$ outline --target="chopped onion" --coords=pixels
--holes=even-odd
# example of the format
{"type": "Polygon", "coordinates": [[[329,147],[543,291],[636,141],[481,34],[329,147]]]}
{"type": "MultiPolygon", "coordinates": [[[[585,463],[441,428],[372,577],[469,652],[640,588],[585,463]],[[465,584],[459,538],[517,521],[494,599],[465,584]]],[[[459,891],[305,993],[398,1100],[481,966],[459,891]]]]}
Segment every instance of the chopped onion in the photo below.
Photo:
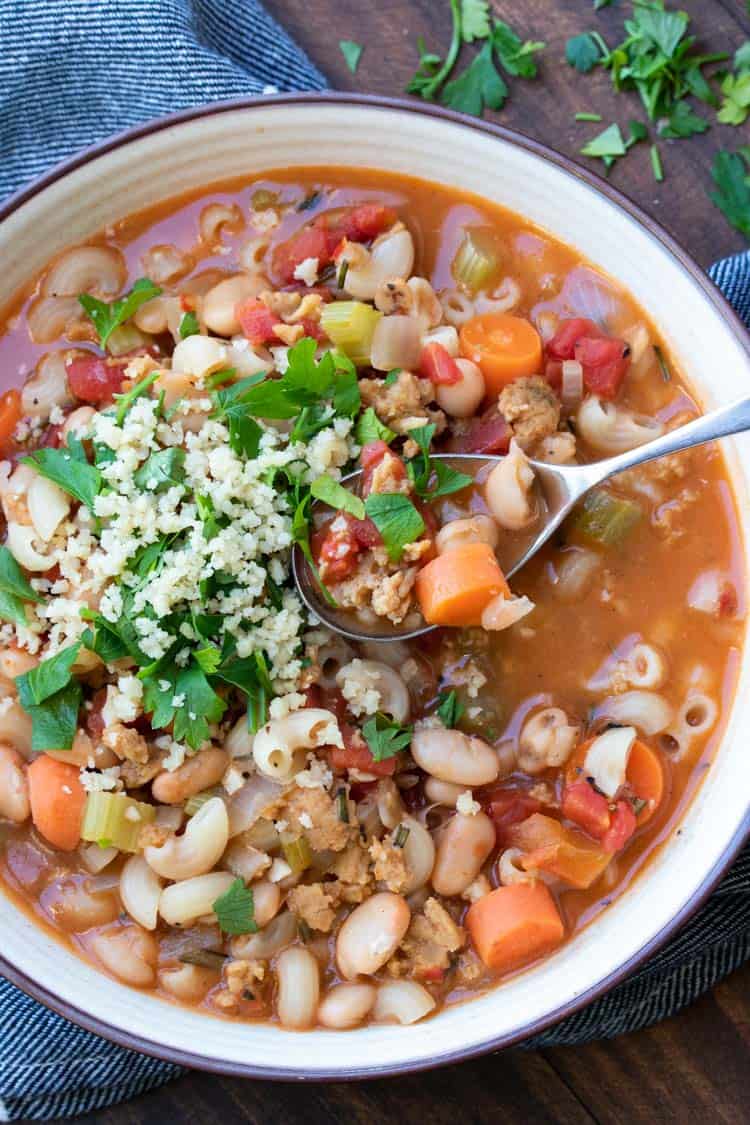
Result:
{"type": "Polygon", "coordinates": [[[89,871],[94,874],[99,874],[120,854],[118,849],[114,847],[101,847],[99,844],[93,843],[80,846],[80,854],[84,864],[89,871]]]}
{"type": "Polygon", "coordinates": [[[562,365],[562,377],[561,398],[563,405],[569,408],[575,408],[582,401],[584,388],[583,379],[583,369],[581,363],[575,360],[565,360],[562,365]]]}
{"type": "Polygon", "coordinates": [[[592,779],[596,788],[610,798],[614,797],[625,782],[628,759],[633,745],[636,739],[636,731],[634,727],[616,727],[608,730],[593,741],[585,757],[584,768],[586,776],[592,779]]]}
{"type": "Polygon", "coordinates": [[[622,297],[606,279],[591,267],[583,266],[572,269],[565,282],[558,303],[562,307],[564,315],[591,319],[605,329],[610,327],[613,320],[622,309],[622,297]]]}
{"type": "Polygon", "coordinates": [[[160,941],[159,958],[162,962],[182,959],[185,955],[189,955],[198,951],[207,949],[218,950],[222,949],[222,939],[217,925],[196,925],[183,930],[171,932],[160,941]]]}
{"type": "Polygon", "coordinates": [[[244,786],[233,794],[229,801],[228,807],[230,830],[230,836],[234,836],[250,828],[261,816],[263,812],[277,800],[282,791],[283,787],[276,782],[257,773],[248,780],[244,786]]]}
{"type": "Polygon", "coordinates": [[[98,874],[86,879],[84,885],[87,892],[91,894],[104,893],[118,888],[120,883],[120,873],[117,871],[98,874]]]}
{"type": "Polygon", "coordinates": [[[709,615],[718,615],[720,609],[722,596],[726,591],[729,585],[727,579],[717,570],[708,570],[700,574],[693,583],[688,593],[688,605],[693,609],[709,615]]]}
{"type": "Polygon", "coordinates": [[[491,631],[498,631],[512,626],[532,611],[535,607],[535,603],[525,596],[507,598],[503,595],[499,595],[486,606],[481,617],[482,628],[491,631]]]}

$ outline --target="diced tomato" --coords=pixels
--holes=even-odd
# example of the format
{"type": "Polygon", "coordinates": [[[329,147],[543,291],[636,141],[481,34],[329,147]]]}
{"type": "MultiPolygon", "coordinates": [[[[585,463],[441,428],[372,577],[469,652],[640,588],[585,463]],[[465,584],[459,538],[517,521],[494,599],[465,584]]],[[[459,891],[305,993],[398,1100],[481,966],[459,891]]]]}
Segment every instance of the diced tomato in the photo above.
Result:
{"type": "Polygon", "coordinates": [[[62,424],[50,424],[45,429],[37,445],[37,448],[59,448],[62,443],[62,424]]]}
{"type": "Polygon", "coordinates": [[[357,519],[349,514],[346,514],[347,522],[354,537],[359,545],[366,550],[371,549],[382,544],[382,536],[373,521],[368,517],[361,520],[357,519]]]}
{"type": "Polygon", "coordinates": [[[335,582],[343,581],[354,572],[362,549],[348,525],[343,520],[335,519],[326,529],[315,533],[312,537],[311,549],[325,580],[335,582]]]}
{"type": "Polygon", "coordinates": [[[374,760],[369,748],[360,734],[346,724],[340,724],[344,741],[344,748],[334,747],[328,750],[328,758],[331,766],[337,769],[356,769],[364,773],[369,773],[377,777],[391,776],[395,772],[397,761],[396,757],[391,757],[379,762],[374,760]]]}
{"type": "Polygon", "coordinates": [[[592,393],[604,398],[611,399],[615,397],[630,365],[630,347],[624,340],[615,338],[599,338],[583,337],[576,342],[574,358],[582,364],[585,387],[592,393]]]}
{"type": "Polygon", "coordinates": [[[611,814],[611,820],[609,829],[601,838],[602,847],[605,851],[614,853],[620,851],[633,835],[637,825],[637,820],[631,804],[624,800],[618,800],[615,809],[611,814]]]}
{"type": "Polygon", "coordinates": [[[494,405],[481,416],[472,420],[464,433],[451,441],[450,450],[457,453],[490,453],[503,454],[508,452],[512,431],[503,416],[498,411],[494,405]]]}
{"type": "Polygon", "coordinates": [[[561,361],[575,359],[575,346],[582,337],[599,338],[605,335],[594,321],[584,318],[573,318],[561,321],[556,332],[546,345],[546,354],[549,359],[561,361]]]}
{"type": "Polygon", "coordinates": [[[385,442],[377,441],[364,445],[360,457],[363,471],[361,481],[361,493],[363,497],[369,495],[375,469],[387,456],[390,460],[390,472],[395,481],[400,481],[406,478],[407,472],[403,460],[396,454],[391,451],[385,442]]]}
{"type": "Polygon", "coordinates": [[[320,342],[325,341],[327,338],[319,322],[316,321],[309,317],[303,317],[300,322],[303,328],[305,337],[311,337],[320,342]]]}
{"type": "Polygon", "coordinates": [[[275,328],[279,321],[263,302],[256,298],[248,298],[238,304],[236,308],[236,314],[239,321],[243,335],[254,345],[264,344],[277,338],[275,328]]]}
{"type": "Polygon", "coordinates": [[[78,399],[89,404],[102,405],[111,402],[114,395],[121,392],[127,364],[115,362],[93,355],[77,356],[66,365],[67,380],[71,393],[78,399]]]}
{"type": "Polygon", "coordinates": [[[389,447],[383,440],[378,440],[364,445],[361,450],[360,459],[363,470],[373,467],[378,464],[389,451],[389,447]]]}
{"type": "Polygon", "coordinates": [[[88,733],[94,740],[99,740],[103,732],[105,725],[102,712],[106,701],[107,693],[107,688],[102,688],[94,693],[91,702],[91,709],[86,711],[85,725],[88,733]]]}
{"type": "Polygon", "coordinates": [[[566,786],[563,793],[561,809],[564,816],[582,828],[596,839],[602,839],[610,827],[610,814],[608,800],[585,780],[580,780],[566,786]]]}
{"type": "Polygon", "coordinates": [[[492,820],[496,828],[497,843],[502,846],[506,841],[507,830],[516,824],[520,823],[533,814],[539,812],[542,807],[541,802],[527,793],[514,788],[499,788],[489,791],[481,797],[481,802],[487,814],[492,820]]]}
{"type": "Polygon", "coordinates": [[[451,385],[459,383],[462,378],[461,371],[455,361],[441,344],[434,342],[425,346],[422,351],[420,361],[420,373],[435,385],[451,385]]]}
{"type": "Polygon", "coordinates": [[[363,203],[352,207],[329,210],[318,215],[284,242],[275,247],[272,260],[273,271],[283,283],[293,282],[295,269],[308,258],[317,258],[319,270],[333,262],[336,251],[344,238],[359,242],[368,242],[396,222],[396,212],[380,203],[363,203]]]}

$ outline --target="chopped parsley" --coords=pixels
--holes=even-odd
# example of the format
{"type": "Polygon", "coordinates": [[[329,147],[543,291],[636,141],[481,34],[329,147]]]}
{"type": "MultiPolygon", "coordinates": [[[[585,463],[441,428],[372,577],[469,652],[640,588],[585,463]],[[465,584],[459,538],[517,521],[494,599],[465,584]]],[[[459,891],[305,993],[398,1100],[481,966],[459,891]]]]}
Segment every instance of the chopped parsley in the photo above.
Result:
{"type": "Polygon", "coordinates": [[[364,48],[363,46],[353,41],[347,40],[339,40],[339,47],[349,70],[352,74],[356,73],[364,48]]]}
{"type": "Polygon", "coordinates": [[[225,933],[232,935],[239,935],[258,932],[258,927],[254,917],[254,895],[252,889],[247,887],[239,876],[229,887],[226,891],[213,902],[212,907],[220,929],[225,933]]]}
{"type": "Polygon", "coordinates": [[[380,440],[389,445],[397,435],[381,421],[373,408],[369,406],[360,416],[357,422],[355,433],[357,442],[362,446],[380,440]]]}
{"type": "Polygon", "coordinates": [[[105,349],[113,331],[131,318],[142,305],[161,294],[162,290],[147,278],[140,278],[134,284],[131,290],[123,297],[109,303],[100,300],[88,294],[81,294],[77,299],[92,321],[99,336],[101,346],[105,349]]]}
{"type": "Polygon", "coordinates": [[[43,598],[32,588],[9,549],[4,546],[0,546],[0,619],[26,626],[27,620],[24,603],[30,601],[36,603],[43,603],[43,598]]]}
{"type": "Polygon", "coordinates": [[[181,317],[179,325],[179,334],[181,339],[185,339],[193,335],[200,334],[200,327],[196,313],[192,311],[188,311],[181,317]]]}
{"type": "Polygon", "coordinates": [[[82,443],[76,435],[69,433],[67,440],[67,445],[58,449],[48,448],[41,448],[22,458],[23,462],[32,465],[40,474],[53,482],[74,498],[82,503],[93,513],[95,499],[102,487],[102,478],[99,469],[89,463],[82,443]]]}
{"type": "Polygon", "coordinates": [[[410,745],[413,731],[412,726],[403,726],[393,721],[379,711],[375,716],[368,718],[363,725],[362,734],[370,750],[374,761],[380,762],[395,756],[410,745]]]}
{"type": "Polygon", "coordinates": [[[181,484],[184,480],[185,451],[179,447],[170,447],[151,454],[135,473],[133,478],[136,485],[147,492],[160,492],[170,487],[181,484]]]}
{"type": "Polygon", "coordinates": [[[365,501],[365,513],[375,524],[380,534],[390,560],[396,563],[402,557],[405,547],[419,538],[425,530],[424,520],[408,497],[399,493],[371,493],[365,501]]]}
{"type": "Polygon", "coordinates": [[[465,712],[465,706],[454,689],[440,691],[438,698],[437,714],[445,726],[452,729],[456,727],[465,712]]]}
{"type": "Polygon", "coordinates": [[[313,481],[310,488],[311,496],[325,503],[338,511],[342,510],[351,514],[357,519],[364,519],[365,513],[365,504],[360,498],[337,482],[330,475],[323,475],[313,481]]]}
{"type": "Polygon", "coordinates": [[[710,198],[723,213],[731,225],[750,239],[750,146],[745,146],[737,152],[721,151],[716,155],[712,168],[712,176],[716,185],[716,190],[710,193],[710,198]]]}
{"type": "Polygon", "coordinates": [[[72,674],[72,668],[82,646],[79,640],[15,679],[20,704],[32,719],[32,747],[34,751],[71,749],[78,724],[78,716],[82,701],[82,687],[72,674]]]}
{"type": "Polygon", "coordinates": [[[433,423],[409,431],[409,437],[416,442],[420,449],[419,454],[407,461],[407,471],[418,496],[429,501],[457,492],[471,484],[473,479],[471,476],[452,469],[445,462],[432,459],[430,455],[430,447],[436,428],[433,423]]]}
{"type": "Polygon", "coordinates": [[[569,39],[566,44],[565,52],[567,63],[581,73],[587,73],[593,69],[608,52],[605,45],[597,33],[583,33],[569,39]]]}
{"type": "Polygon", "coordinates": [[[136,400],[141,397],[148,394],[150,388],[155,382],[159,374],[159,370],[154,370],[137,383],[129,390],[122,394],[115,394],[114,399],[117,404],[116,415],[116,419],[117,425],[121,427],[128,412],[136,400]]]}

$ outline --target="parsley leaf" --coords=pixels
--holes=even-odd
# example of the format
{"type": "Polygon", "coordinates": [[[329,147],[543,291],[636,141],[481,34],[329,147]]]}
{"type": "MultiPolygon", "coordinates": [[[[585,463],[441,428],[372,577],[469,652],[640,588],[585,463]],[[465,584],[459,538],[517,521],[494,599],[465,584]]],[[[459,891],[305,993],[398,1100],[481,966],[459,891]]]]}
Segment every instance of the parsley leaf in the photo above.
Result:
{"type": "Polygon", "coordinates": [[[22,625],[28,624],[24,604],[25,600],[37,603],[43,602],[43,598],[33,589],[23,574],[17,562],[7,547],[1,546],[0,551],[0,619],[9,621],[22,625]]]}
{"type": "Polygon", "coordinates": [[[78,726],[78,719],[83,697],[81,684],[76,680],[71,680],[68,685],[48,698],[39,705],[26,708],[32,720],[32,751],[71,750],[78,726]]]}
{"type": "Polygon", "coordinates": [[[353,74],[355,74],[364,49],[363,46],[353,41],[345,40],[339,40],[339,46],[349,71],[353,74]]]}
{"type": "Polygon", "coordinates": [[[405,546],[417,540],[425,530],[424,521],[410,499],[403,494],[371,493],[365,501],[365,511],[367,516],[373,520],[380,534],[390,560],[397,561],[402,557],[405,546]]]}
{"type": "Polygon", "coordinates": [[[357,376],[356,367],[349,357],[339,352],[332,352],[336,373],[333,388],[332,401],[335,414],[342,417],[355,418],[361,407],[361,398],[357,376]]]}
{"type": "Polygon", "coordinates": [[[97,654],[104,663],[111,663],[129,655],[128,648],[115,628],[109,628],[109,623],[97,613],[96,629],[87,628],[82,635],[82,642],[87,649],[97,654]]]}
{"type": "Polygon", "coordinates": [[[222,655],[220,649],[215,645],[209,644],[193,652],[194,658],[202,672],[207,675],[211,675],[216,672],[222,660],[222,655]]]}
{"type": "Polygon", "coordinates": [[[508,87],[496,69],[493,57],[493,46],[491,41],[487,41],[470,65],[455,79],[445,85],[441,98],[443,104],[461,112],[476,116],[481,116],[485,107],[497,110],[501,109],[508,95],[508,87]]]}
{"type": "Polygon", "coordinates": [[[566,44],[565,53],[567,63],[581,73],[589,73],[601,60],[601,51],[596,39],[593,34],[588,32],[569,38],[566,44]]]}
{"type": "Polygon", "coordinates": [[[147,278],[140,278],[134,284],[131,290],[123,297],[109,303],[100,300],[88,294],[79,295],[78,300],[94,324],[99,337],[102,348],[106,348],[107,343],[113,331],[132,317],[143,304],[161,294],[162,290],[147,278]]]}
{"type": "Polygon", "coordinates": [[[328,475],[324,474],[313,481],[310,487],[311,495],[338,511],[345,511],[351,514],[357,519],[362,520],[365,515],[365,507],[363,501],[328,475]]]}
{"type": "Polygon", "coordinates": [[[748,171],[750,167],[750,159],[739,154],[723,150],[716,155],[712,168],[712,174],[717,190],[710,193],[710,197],[723,213],[732,225],[750,239],[750,187],[748,171]]]}
{"type": "Polygon", "coordinates": [[[68,444],[58,449],[42,448],[23,458],[22,462],[30,464],[43,476],[57,484],[66,492],[82,503],[93,513],[95,499],[101,489],[102,481],[100,470],[89,464],[80,440],[71,433],[68,437],[68,444]]]}
{"type": "Polygon", "coordinates": [[[420,446],[420,453],[407,463],[407,470],[417,493],[421,498],[431,500],[460,491],[472,483],[472,477],[452,469],[449,465],[442,461],[430,459],[429,450],[436,428],[433,423],[409,431],[409,436],[420,446]]]}
{"type": "MultiPolygon", "coordinates": [[[[214,408],[211,417],[225,422],[229,431],[229,445],[237,455],[252,459],[258,456],[263,430],[251,415],[255,412],[248,401],[253,389],[265,384],[260,382],[265,378],[261,373],[247,377],[228,387],[216,390],[213,396],[214,408]]],[[[285,417],[294,417],[292,412],[285,417]]]]}
{"type": "Polygon", "coordinates": [[[724,99],[716,119],[721,123],[737,127],[744,124],[750,114],[750,69],[737,75],[727,74],[722,81],[721,88],[724,99]]]}
{"type": "Polygon", "coordinates": [[[449,690],[443,690],[439,692],[437,714],[447,728],[455,728],[465,712],[465,706],[461,701],[456,691],[453,689],[449,690]]]}
{"type": "Polygon", "coordinates": [[[152,453],[134,474],[133,479],[137,487],[145,491],[154,492],[160,492],[183,482],[185,474],[184,468],[185,452],[181,447],[170,447],[152,453]]]}
{"type": "Polygon", "coordinates": [[[490,34],[490,17],[488,3],[484,0],[462,0],[461,4],[460,21],[461,33],[463,41],[469,44],[475,41],[488,38],[490,34]]]}
{"type": "Polygon", "coordinates": [[[750,38],[736,50],[733,61],[735,70],[740,71],[750,68],[750,38]]]}
{"type": "Polygon", "coordinates": [[[184,696],[184,702],[175,710],[174,721],[174,738],[178,741],[186,741],[191,748],[198,749],[209,737],[209,723],[214,723],[220,720],[227,706],[210,685],[202,669],[196,664],[192,663],[178,671],[174,692],[177,697],[184,696]]]}
{"type": "Polygon", "coordinates": [[[273,687],[269,677],[266,662],[262,653],[256,652],[248,657],[225,660],[216,670],[215,677],[235,687],[246,695],[247,701],[248,729],[254,734],[268,719],[268,700],[273,694],[273,687]]]}
{"type": "Polygon", "coordinates": [[[402,370],[401,368],[392,368],[386,375],[384,379],[384,385],[389,386],[393,385],[397,382],[402,370]]]}
{"type": "Polygon", "coordinates": [[[149,389],[159,376],[159,371],[156,370],[151,372],[126,392],[122,394],[115,394],[114,399],[117,404],[116,417],[117,425],[121,427],[128,412],[135,401],[147,393],[149,389]]]}
{"type": "Polygon", "coordinates": [[[192,311],[187,311],[181,318],[179,324],[179,334],[181,339],[185,339],[193,335],[200,334],[200,327],[196,313],[192,311]]]}
{"type": "Polygon", "coordinates": [[[507,72],[514,76],[529,79],[533,79],[537,74],[537,67],[534,55],[543,50],[546,44],[540,41],[529,41],[523,42],[507,23],[501,20],[497,20],[492,33],[493,44],[497,55],[501,63],[507,72]]]}
{"type": "Polygon", "coordinates": [[[461,25],[461,11],[460,0],[450,0],[452,23],[451,40],[447,54],[444,60],[434,53],[428,52],[421,36],[417,41],[419,53],[419,66],[406,88],[407,92],[416,94],[429,101],[434,100],[456,63],[462,42],[461,25]]]}
{"type": "Polygon", "coordinates": [[[380,440],[388,444],[396,437],[395,433],[380,420],[372,407],[368,407],[360,416],[357,422],[355,434],[357,443],[362,446],[380,440]]]}
{"type": "Polygon", "coordinates": [[[51,696],[68,685],[72,675],[71,670],[81,648],[81,641],[67,647],[54,656],[42,662],[29,671],[15,678],[19,701],[24,709],[39,705],[51,696]]]}
{"type": "Polygon", "coordinates": [[[412,726],[403,726],[394,722],[385,715],[379,712],[365,721],[362,727],[362,734],[370,750],[374,761],[380,762],[395,756],[410,745],[413,731],[412,726]]]}
{"type": "Polygon", "coordinates": [[[258,932],[258,927],[254,919],[254,897],[252,889],[245,886],[244,882],[239,876],[220,897],[216,899],[212,905],[220,929],[225,933],[233,935],[239,935],[258,932]]]}
{"type": "Polygon", "coordinates": [[[692,109],[686,101],[680,101],[675,106],[668,118],[659,127],[659,134],[666,139],[675,139],[688,137],[706,132],[709,128],[709,123],[692,109]]]}

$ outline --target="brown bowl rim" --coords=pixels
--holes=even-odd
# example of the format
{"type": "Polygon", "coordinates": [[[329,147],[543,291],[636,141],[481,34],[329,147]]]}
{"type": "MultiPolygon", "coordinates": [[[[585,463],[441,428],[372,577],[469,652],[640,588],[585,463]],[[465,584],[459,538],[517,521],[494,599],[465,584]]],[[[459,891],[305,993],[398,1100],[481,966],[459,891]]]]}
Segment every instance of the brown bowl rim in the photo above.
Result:
{"type": "MultiPolygon", "coordinates": [[[[366,1067],[330,1067],[316,1073],[292,1075],[284,1069],[215,1059],[169,1047],[141,1035],[125,1032],[59,998],[52,990],[18,970],[0,952],[0,971],[14,985],[65,1018],[121,1046],[179,1065],[230,1076],[282,1081],[347,1081],[395,1076],[427,1070],[472,1059],[492,1051],[518,1044],[572,1015],[627,978],[701,908],[750,835],[750,805],[729,844],[688,901],[661,930],[624,963],[568,1003],[561,1005],[537,1020],[473,1046],[450,1051],[428,1061],[366,1067]]],[[[408,99],[345,92],[327,91],[257,96],[220,101],[152,119],[86,149],[48,171],[11,196],[0,208],[0,223],[41,192],[81,166],[131,142],[179,124],[237,110],[250,110],[276,105],[352,105],[400,111],[443,120],[503,140],[544,159],[599,192],[638,223],[675,258],[725,320],[750,358],[750,334],[716,285],[673,236],[622,191],[568,157],[514,129],[461,114],[445,108],[408,99]]]]}

